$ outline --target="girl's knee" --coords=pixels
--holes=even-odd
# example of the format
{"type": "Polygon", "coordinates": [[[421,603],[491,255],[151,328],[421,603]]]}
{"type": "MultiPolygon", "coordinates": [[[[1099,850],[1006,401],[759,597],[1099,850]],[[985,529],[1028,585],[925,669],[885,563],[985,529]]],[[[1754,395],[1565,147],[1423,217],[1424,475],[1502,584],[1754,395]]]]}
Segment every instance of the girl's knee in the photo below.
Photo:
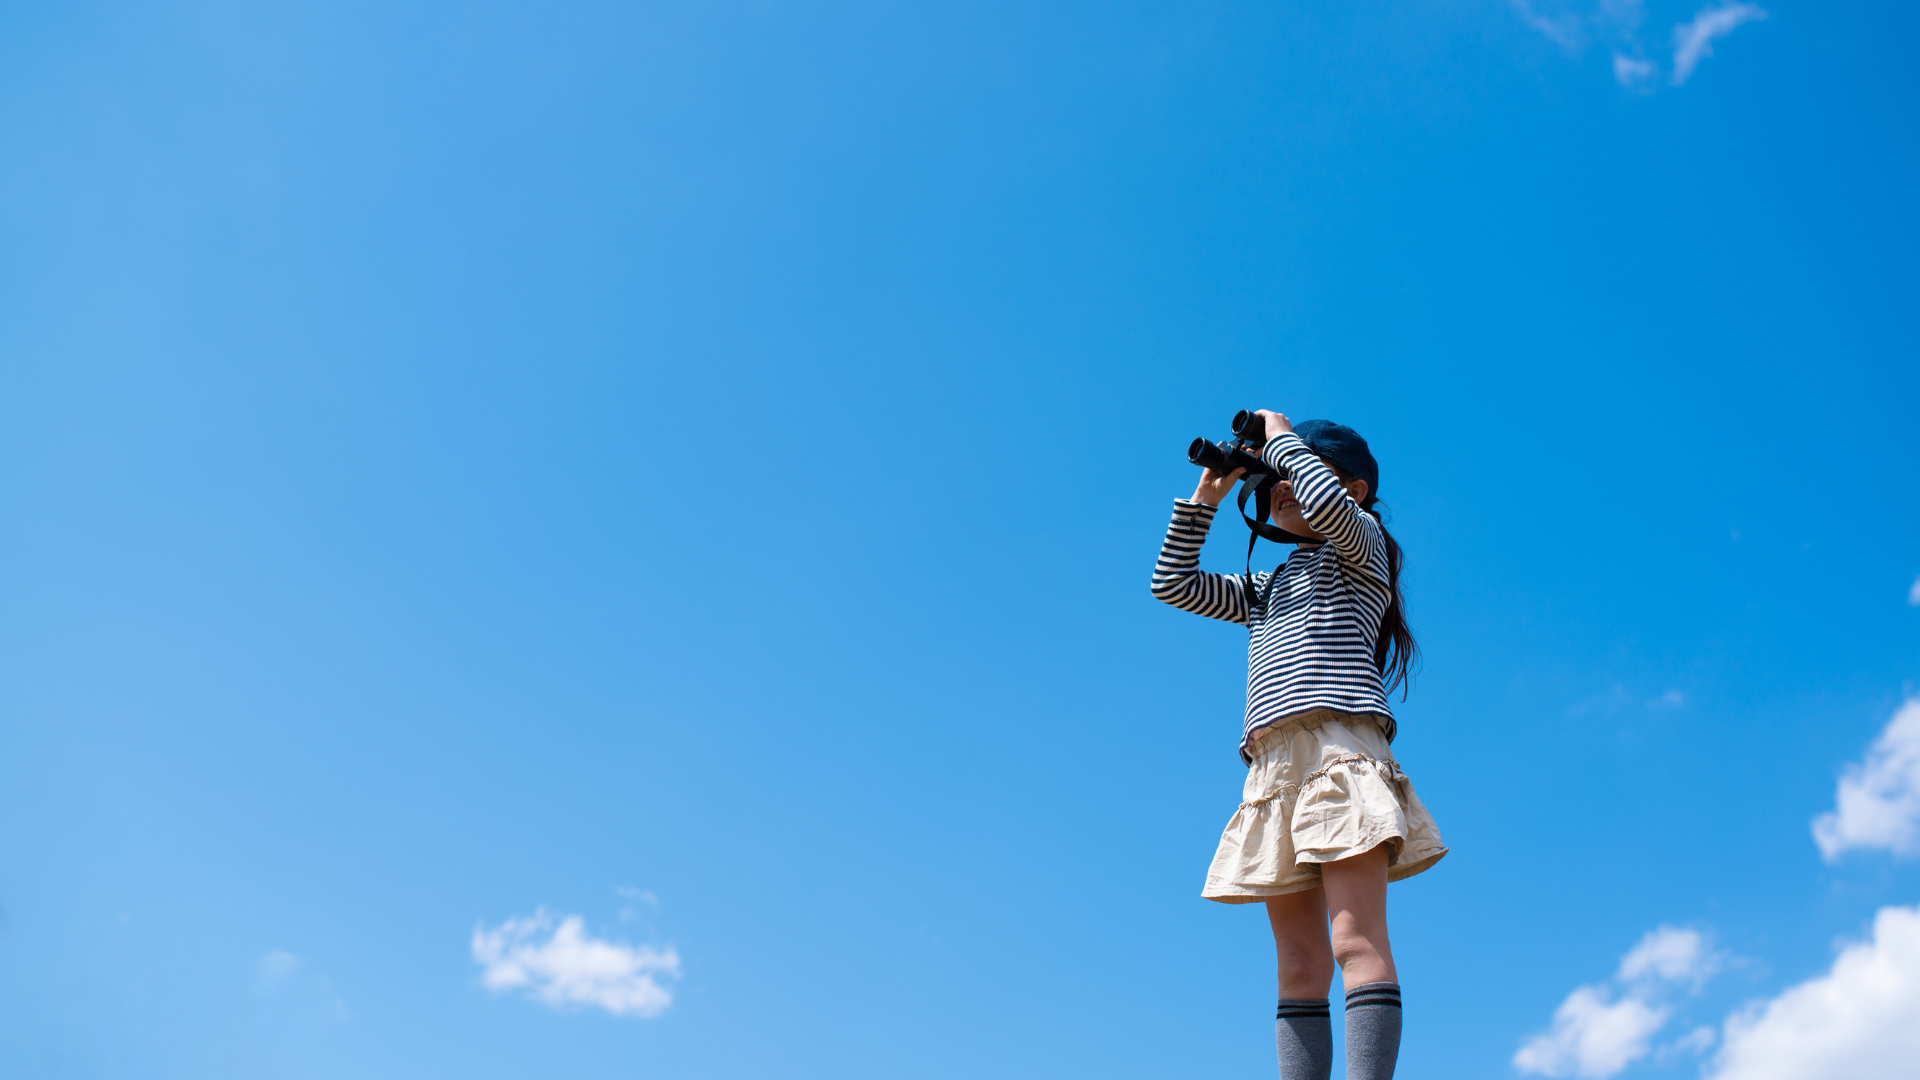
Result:
{"type": "Polygon", "coordinates": [[[1318,949],[1296,948],[1281,948],[1278,952],[1278,965],[1281,982],[1285,985],[1317,985],[1324,986],[1331,981],[1335,970],[1336,962],[1334,954],[1323,947],[1318,949]]]}
{"type": "Polygon", "coordinates": [[[1331,928],[1331,950],[1333,959],[1344,969],[1356,962],[1362,962],[1376,958],[1384,959],[1390,953],[1384,926],[1374,927],[1360,927],[1349,922],[1345,926],[1337,924],[1331,928]]]}

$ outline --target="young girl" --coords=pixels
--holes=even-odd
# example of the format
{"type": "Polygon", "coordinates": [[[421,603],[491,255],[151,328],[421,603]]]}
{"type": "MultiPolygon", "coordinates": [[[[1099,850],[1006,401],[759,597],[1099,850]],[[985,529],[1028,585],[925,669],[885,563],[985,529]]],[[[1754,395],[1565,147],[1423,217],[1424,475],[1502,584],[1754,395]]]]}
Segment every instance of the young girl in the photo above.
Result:
{"type": "Polygon", "coordinates": [[[1333,1056],[1327,991],[1337,962],[1346,990],[1346,1051],[1349,1080],[1386,1080],[1393,1075],[1401,1029],[1400,987],[1389,947],[1385,911],[1387,883],[1423,872],[1447,853],[1436,827],[1388,748],[1396,730],[1386,694],[1406,680],[1418,650],[1403,618],[1399,592],[1400,550],[1377,516],[1378,467],[1364,439],[1348,427],[1316,419],[1295,427],[1281,414],[1262,410],[1267,437],[1262,460],[1291,477],[1274,488],[1274,524],[1305,539],[1276,571],[1243,576],[1199,572],[1198,555],[1218,505],[1243,474],[1204,472],[1192,499],[1178,499],[1151,584],[1155,597],[1188,611],[1249,627],[1248,701],[1239,753],[1249,767],[1242,801],[1224,831],[1201,895],[1223,903],[1265,902],[1276,944],[1279,980],[1276,1038],[1282,1080],[1328,1080],[1333,1056]]]}

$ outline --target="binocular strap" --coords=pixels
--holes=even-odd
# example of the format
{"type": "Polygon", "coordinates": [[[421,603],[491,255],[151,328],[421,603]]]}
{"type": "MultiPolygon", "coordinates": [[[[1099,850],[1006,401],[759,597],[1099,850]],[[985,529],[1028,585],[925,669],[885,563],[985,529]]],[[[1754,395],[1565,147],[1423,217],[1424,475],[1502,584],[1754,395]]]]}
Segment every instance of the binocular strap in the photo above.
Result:
{"type": "MultiPolygon", "coordinates": [[[[1248,613],[1250,622],[1253,609],[1264,604],[1265,598],[1256,590],[1251,565],[1251,557],[1258,540],[1263,537],[1278,543],[1311,543],[1310,538],[1288,532],[1266,522],[1270,514],[1272,488],[1280,478],[1269,473],[1256,484],[1242,484],[1237,500],[1238,509],[1250,530],[1243,587],[1248,605],[1248,613]],[[1246,504],[1250,495],[1255,501],[1255,516],[1246,514],[1246,504]]],[[[1278,573],[1277,569],[1267,582],[1269,592],[1278,573]]]]}

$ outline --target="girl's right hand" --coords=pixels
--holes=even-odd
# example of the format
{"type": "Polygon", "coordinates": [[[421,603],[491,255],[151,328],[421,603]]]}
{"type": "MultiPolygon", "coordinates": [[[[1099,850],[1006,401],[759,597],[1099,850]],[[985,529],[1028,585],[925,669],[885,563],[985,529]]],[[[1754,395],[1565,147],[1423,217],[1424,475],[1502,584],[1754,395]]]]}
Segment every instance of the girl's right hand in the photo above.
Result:
{"type": "Polygon", "coordinates": [[[1210,469],[1205,469],[1193,496],[1193,500],[1216,508],[1232,490],[1245,473],[1245,469],[1236,469],[1223,477],[1210,469]]]}

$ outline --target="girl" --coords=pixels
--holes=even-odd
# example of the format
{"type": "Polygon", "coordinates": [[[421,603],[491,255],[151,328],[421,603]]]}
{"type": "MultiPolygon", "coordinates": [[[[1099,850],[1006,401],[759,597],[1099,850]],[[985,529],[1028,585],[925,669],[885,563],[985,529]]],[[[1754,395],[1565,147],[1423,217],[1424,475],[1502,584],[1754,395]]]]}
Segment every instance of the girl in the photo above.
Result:
{"type": "Polygon", "coordinates": [[[1304,540],[1276,571],[1243,576],[1199,572],[1198,555],[1218,505],[1243,474],[1204,472],[1192,499],[1178,499],[1151,584],[1155,597],[1188,611],[1249,627],[1248,699],[1239,753],[1249,767],[1242,800],[1222,836],[1201,895],[1223,903],[1265,902],[1276,944],[1279,986],[1276,1038],[1282,1080],[1328,1080],[1333,1056],[1327,990],[1337,962],[1346,990],[1346,1052],[1349,1080],[1386,1080],[1393,1075],[1401,1029],[1400,989],[1388,942],[1385,908],[1387,883],[1423,872],[1447,853],[1437,829],[1390,753],[1395,726],[1386,694],[1407,680],[1418,651],[1402,614],[1399,586],[1401,551],[1377,516],[1378,467],[1364,439],[1348,427],[1316,419],[1295,427],[1280,413],[1262,411],[1267,438],[1261,457],[1291,479],[1275,485],[1273,523],[1304,540]]]}

